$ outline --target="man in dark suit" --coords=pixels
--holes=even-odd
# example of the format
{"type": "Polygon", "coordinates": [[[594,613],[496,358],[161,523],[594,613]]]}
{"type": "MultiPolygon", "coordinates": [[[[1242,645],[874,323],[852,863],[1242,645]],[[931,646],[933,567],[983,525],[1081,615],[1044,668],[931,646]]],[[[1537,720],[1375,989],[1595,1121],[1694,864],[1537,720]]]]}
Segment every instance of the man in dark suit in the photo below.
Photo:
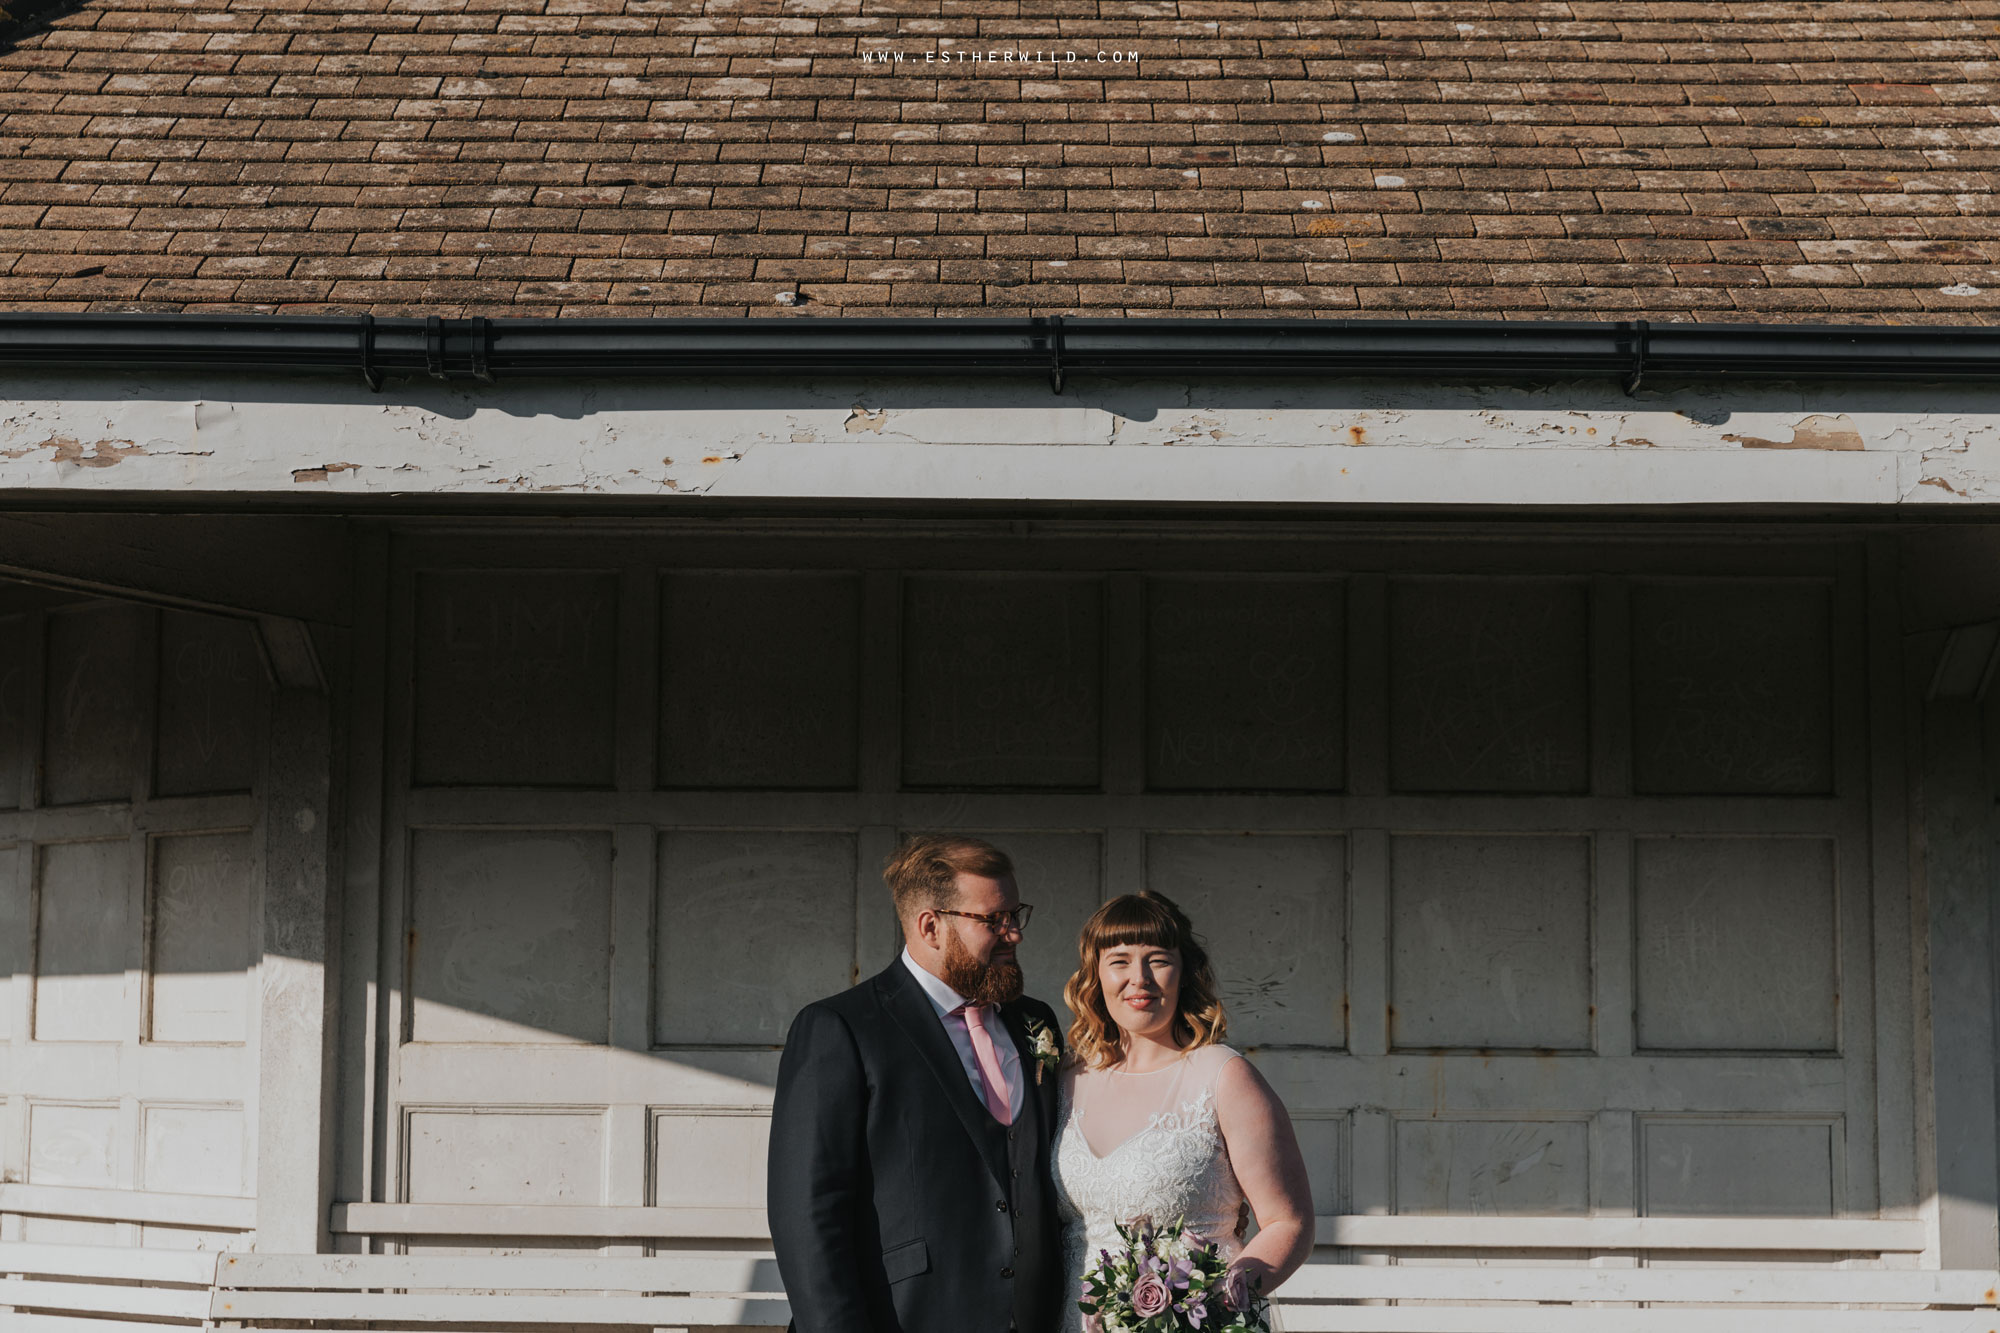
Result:
{"type": "Polygon", "coordinates": [[[878,976],[802,1010],[787,1037],[776,1088],[769,1159],[768,1213],[776,1255],[798,1333],[1049,1333],[1058,1326],[1063,1296],[1059,1232],[1050,1173],[1057,1079],[1050,1053],[1060,1049],[1054,1013],[1046,1004],[1024,997],[1016,948],[1027,919],[1006,854],[977,838],[927,835],[907,840],[884,868],[905,937],[904,953],[878,976]]]}

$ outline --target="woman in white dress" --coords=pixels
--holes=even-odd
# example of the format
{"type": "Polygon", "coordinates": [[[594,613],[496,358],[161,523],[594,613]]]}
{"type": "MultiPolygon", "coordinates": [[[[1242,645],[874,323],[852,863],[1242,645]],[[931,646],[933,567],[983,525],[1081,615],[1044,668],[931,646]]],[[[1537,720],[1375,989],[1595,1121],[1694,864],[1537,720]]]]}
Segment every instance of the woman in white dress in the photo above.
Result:
{"type": "Polygon", "coordinates": [[[1087,1326],[1076,1304],[1084,1271],[1100,1250],[1118,1248],[1117,1224],[1142,1217],[1164,1227],[1180,1219],[1229,1259],[1227,1298],[1239,1309],[1255,1294],[1268,1295],[1308,1257],[1314,1242],[1313,1210],[1302,1156],[1283,1103],[1246,1059],[1222,1043],[1227,1024],[1206,954],[1183,913],[1165,896],[1146,892],[1117,898],[1096,912],[1080,933],[1078,970],[1065,987],[1065,1000],[1076,1017],[1069,1030],[1069,1062],[1063,1071],[1054,1167],[1069,1291],[1064,1328],[1072,1333],[1087,1326]],[[1245,1242],[1252,1216],[1259,1229],[1245,1242]]]}

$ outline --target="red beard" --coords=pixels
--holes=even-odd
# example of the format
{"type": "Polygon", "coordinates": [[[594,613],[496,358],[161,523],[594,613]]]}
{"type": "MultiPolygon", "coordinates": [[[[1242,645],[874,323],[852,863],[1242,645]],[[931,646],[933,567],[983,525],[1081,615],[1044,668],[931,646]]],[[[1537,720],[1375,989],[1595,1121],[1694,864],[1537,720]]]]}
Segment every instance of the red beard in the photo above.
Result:
{"type": "Polygon", "coordinates": [[[980,1005],[1001,1005],[1019,998],[1024,988],[1023,972],[1017,960],[1011,957],[982,963],[965,948],[954,933],[946,932],[942,979],[969,1003],[980,1005]]]}

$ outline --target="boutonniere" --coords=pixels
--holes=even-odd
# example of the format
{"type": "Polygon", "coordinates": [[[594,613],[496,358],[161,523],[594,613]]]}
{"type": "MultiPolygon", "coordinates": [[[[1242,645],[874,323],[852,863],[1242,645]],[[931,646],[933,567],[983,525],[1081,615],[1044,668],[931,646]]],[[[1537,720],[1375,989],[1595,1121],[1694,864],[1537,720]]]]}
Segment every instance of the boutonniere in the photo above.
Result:
{"type": "Polygon", "coordinates": [[[1030,1018],[1027,1024],[1031,1045],[1031,1052],[1036,1063],[1036,1082],[1040,1086],[1046,1073],[1055,1071],[1059,1065],[1062,1057],[1053,1031],[1042,1021],[1030,1018]]]}

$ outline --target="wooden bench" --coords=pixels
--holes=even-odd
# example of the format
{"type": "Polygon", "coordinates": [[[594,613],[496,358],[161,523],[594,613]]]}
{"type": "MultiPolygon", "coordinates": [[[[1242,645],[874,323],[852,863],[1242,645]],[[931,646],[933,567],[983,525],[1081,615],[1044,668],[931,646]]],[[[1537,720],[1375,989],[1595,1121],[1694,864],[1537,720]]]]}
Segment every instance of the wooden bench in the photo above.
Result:
{"type": "MultiPolygon", "coordinates": [[[[600,1328],[782,1327],[790,1316],[769,1254],[700,1252],[661,1257],[214,1254],[0,1243],[0,1327],[11,1333],[148,1333],[204,1327],[251,1330],[311,1321],[321,1328],[363,1325],[384,1328],[506,1324],[600,1328]]],[[[1314,1263],[1300,1272],[1278,1296],[1284,1324],[1293,1333],[1844,1333],[1993,1333],[2000,1328],[2000,1272],[1800,1268],[1678,1269],[1586,1266],[1510,1267],[1314,1263]]]]}

